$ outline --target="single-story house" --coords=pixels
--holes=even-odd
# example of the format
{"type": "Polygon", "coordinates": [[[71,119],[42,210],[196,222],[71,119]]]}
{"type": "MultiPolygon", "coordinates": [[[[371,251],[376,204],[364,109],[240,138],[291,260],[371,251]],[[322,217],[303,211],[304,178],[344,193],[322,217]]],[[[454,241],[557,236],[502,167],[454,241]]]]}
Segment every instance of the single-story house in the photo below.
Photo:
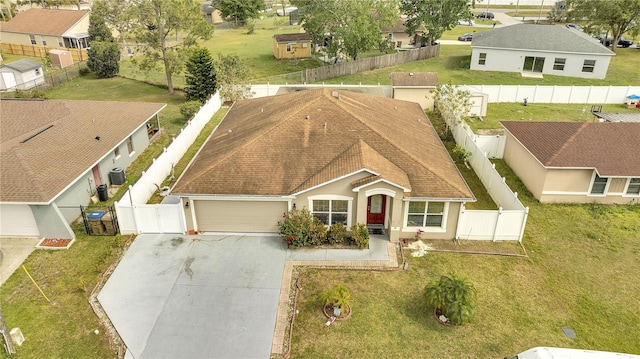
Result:
{"type": "Polygon", "coordinates": [[[419,45],[421,36],[424,32],[424,28],[425,27],[421,26],[416,30],[416,34],[411,36],[407,33],[407,29],[405,25],[407,19],[404,17],[402,17],[397,19],[395,24],[392,26],[387,26],[382,28],[381,33],[383,36],[393,43],[396,48],[401,48],[403,47],[408,48],[415,47],[417,43],[419,45]]]}
{"type": "Polygon", "coordinates": [[[423,109],[434,110],[434,92],[438,84],[438,74],[434,72],[430,72],[416,73],[412,72],[406,73],[395,72],[391,73],[391,77],[393,92],[393,98],[396,99],[416,102],[420,104],[423,109]]]}
{"type": "Polygon", "coordinates": [[[530,75],[541,74],[597,79],[605,79],[611,58],[614,53],[584,32],[555,25],[517,24],[477,33],[472,40],[471,70],[517,72],[530,75]]]}
{"type": "Polygon", "coordinates": [[[0,90],[28,90],[36,87],[41,84],[45,83],[43,67],[41,63],[28,59],[23,59],[0,66],[0,90]]]}
{"type": "Polygon", "coordinates": [[[49,47],[70,48],[84,49],[89,47],[88,38],[89,18],[90,10],[70,10],[31,8],[20,12],[8,22],[2,23],[0,30],[0,37],[4,43],[27,45],[37,45],[49,47]]]}
{"type": "Polygon", "coordinates": [[[0,108],[0,148],[1,152],[0,167],[0,236],[21,237],[73,238],[74,234],[69,225],[80,216],[80,206],[87,206],[96,193],[97,185],[109,185],[109,173],[115,168],[126,168],[149,144],[148,126],[158,127],[158,113],[167,105],[156,103],[15,99],[3,99],[0,108]]]}
{"type": "Polygon", "coordinates": [[[277,222],[287,210],[307,208],[327,225],[340,222],[348,226],[358,223],[382,229],[392,241],[414,236],[420,228],[431,238],[454,238],[461,204],[475,199],[420,105],[416,103],[347,91],[322,88],[266,97],[242,100],[236,102],[172,188],[171,193],[182,200],[187,229],[201,232],[277,232],[277,222]]]}
{"type": "Polygon", "coordinates": [[[505,129],[506,141],[504,156],[506,162],[520,178],[535,198],[544,203],[627,203],[640,201],[640,161],[638,155],[638,148],[640,136],[640,123],[626,122],[536,122],[506,121],[501,123],[505,129]]]}
{"type": "Polygon", "coordinates": [[[311,57],[311,39],[308,33],[293,33],[289,34],[277,34],[273,35],[273,46],[274,56],[278,59],[308,58],[311,57]]]}

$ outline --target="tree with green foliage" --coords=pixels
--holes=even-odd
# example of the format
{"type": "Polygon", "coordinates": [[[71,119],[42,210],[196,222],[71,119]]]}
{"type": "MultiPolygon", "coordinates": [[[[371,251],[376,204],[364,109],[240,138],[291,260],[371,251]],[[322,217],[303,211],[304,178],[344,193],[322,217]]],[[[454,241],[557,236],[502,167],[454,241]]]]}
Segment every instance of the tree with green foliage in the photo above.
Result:
{"type": "Polygon", "coordinates": [[[131,1],[125,0],[101,0],[93,3],[92,12],[100,14],[105,21],[106,24],[117,31],[119,37],[119,41],[124,49],[127,47],[126,42],[128,34],[136,24],[135,5],[131,1]]]}
{"type": "Polygon", "coordinates": [[[472,17],[471,8],[475,2],[469,4],[468,0],[400,0],[400,9],[402,13],[407,15],[407,20],[405,23],[407,33],[413,37],[422,26],[425,29],[421,39],[423,46],[432,44],[437,40],[441,38],[444,32],[457,26],[460,20],[471,21],[472,17]]]}
{"type": "Polygon", "coordinates": [[[186,99],[190,101],[196,100],[202,103],[206,102],[209,96],[216,92],[216,73],[212,57],[208,49],[199,47],[191,51],[190,57],[186,63],[186,67],[185,82],[186,82],[185,93],[186,99]]]}
{"type": "Polygon", "coordinates": [[[217,0],[212,3],[213,6],[221,12],[221,16],[226,20],[230,22],[234,22],[237,27],[245,23],[249,20],[259,16],[259,11],[264,10],[265,6],[264,0],[217,0]]]}
{"type": "Polygon", "coordinates": [[[119,72],[120,49],[114,41],[111,31],[106,24],[100,13],[92,12],[90,16],[90,21],[88,30],[90,47],[88,50],[88,60],[87,65],[91,71],[95,72],[98,78],[108,78],[116,76],[119,72]]]}
{"type": "Polygon", "coordinates": [[[586,32],[597,35],[603,32],[612,36],[612,51],[615,52],[619,40],[626,32],[635,38],[640,32],[640,0],[566,0],[567,12],[567,21],[587,21],[584,27],[586,32]]]}
{"type": "Polygon", "coordinates": [[[302,26],[315,44],[326,44],[325,49],[329,57],[347,56],[356,60],[359,54],[366,51],[377,49],[381,40],[381,31],[383,27],[393,25],[398,17],[397,7],[395,1],[389,0],[292,0],[291,3],[299,8],[302,14],[301,19],[302,26]]]}
{"type": "Polygon", "coordinates": [[[139,0],[136,4],[136,11],[138,24],[133,30],[136,40],[143,45],[142,52],[142,59],[136,62],[141,69],[155,69],[159,61],[163,64],[167,85],[168,93],[174,93],[172,75],[182,72],[185,58],[185,49],[195,45],[199,39],[209,39],[213,32],[213,27],[207,23],[202,15],[199,2],[192,0],[139,0]],[[179,34],[182,36],[179,40],[177,35],[175,42],[170,38],[170,34],[179,34]]]}
{"type": "Polygon", "coordinates": [[[430,282],[425,288],[423,297],[427,305],[435,310],[438,316],[443,315],[445,320],[439,317],[439,320],[449,322],[453,324],[460,325],[469,321],[474,313],[476,291],[472,283],[465,278],[453,274],[450,276],[441,276],[440,279],[430,282]]]}
{"type": "Polygon", "coordinates": [[[225,101],[229,101],[234,102],[241,99],[248,98],[252,95],[248,85],[249,73],[249,69],[245,62],[236,54],[224,55],[219,53],[218,58],[214,63],[217,85],[221,98],[225,101]]]}

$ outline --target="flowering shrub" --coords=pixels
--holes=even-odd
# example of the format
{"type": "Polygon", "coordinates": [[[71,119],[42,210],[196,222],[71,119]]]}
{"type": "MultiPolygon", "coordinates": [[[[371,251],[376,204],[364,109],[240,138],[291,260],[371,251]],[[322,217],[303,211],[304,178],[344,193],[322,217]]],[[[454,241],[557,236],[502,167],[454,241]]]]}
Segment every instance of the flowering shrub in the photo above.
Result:
{"type": "Polygon", "coordinates": [[[292,210],[283,214],[283,219],[278,222],[278,231],[281,236],[282,240],[286,243],[289,248],[296,248],[305,246],[322,244],[326,239],[326,229],[323,223],[318,219],[314,217],[308,209],[302,209],[300,210],[292,210]]]}

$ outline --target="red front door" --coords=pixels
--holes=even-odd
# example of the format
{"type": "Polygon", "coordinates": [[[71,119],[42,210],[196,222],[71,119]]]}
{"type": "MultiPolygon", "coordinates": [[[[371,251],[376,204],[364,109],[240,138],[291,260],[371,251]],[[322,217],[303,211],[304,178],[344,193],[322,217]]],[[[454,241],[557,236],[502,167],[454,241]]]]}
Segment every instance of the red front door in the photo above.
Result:
{"type": "Polygon", "coordinates": [[[385,216],[386,200],[386,196],[378,194],[368,197],[367,214],[367,224],[384,225],[385,216]]]}

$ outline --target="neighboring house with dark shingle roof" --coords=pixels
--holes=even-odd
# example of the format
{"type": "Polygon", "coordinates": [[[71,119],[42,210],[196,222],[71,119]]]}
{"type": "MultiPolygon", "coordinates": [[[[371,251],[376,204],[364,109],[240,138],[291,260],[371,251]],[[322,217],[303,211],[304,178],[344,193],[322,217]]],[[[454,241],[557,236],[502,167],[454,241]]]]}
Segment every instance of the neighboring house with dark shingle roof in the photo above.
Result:
{"type": "Polygon", "coordinates": [[[586,33],[574,29],[553,25],[518,24],[477,33],[472,40],[471,70],[535,73],[562,76],[601,79],[605,78],[611,58],[615,54],[586,33]]]}
{"type": "Polygon", "coordinates": [[[414,236],[418,228],[428,232],[430,238],[454,238],[461,204],[475,199],[424,112],[417,103],[346,91],[323,88],[236,102],[171,190],[172,194],[182,198],[188,229],[198,231],[277,232],[277,222],[286,210],[307,208],[327,224],[342,222],[348,226],[359,223],[386,229],[392,241],[414,236]]]}
{"type": "Polygon", "coordinates": [[[20,12],[8,22],[2,24],[0,28],[0,37],[3,43],[29,45],[38,45],[56,48],[88,48],[89,10],[67,10],[51,9],[31,8],[20,12]]]}
{"type": "Polygon", "coordinates": [[[292,33],[290,34],[277,34],[273,35],[273,46],[274,56],[278,59],[303,58],[307,58],[311,56],[311,39],[308,33],[292,33]]]}
{"type": "Polygon", "coordinates": [[[551,203],[627,203],[640,201],[640,158],[637,153],[640,143],[640,123],[574,122],[528,122],[506,121],[501,123],[506,131],[506,143],[504,153],[504,159],[532,193],[540,202],[551,203]]]}
{"type": "Polygon", "coordinates": [[[0,66],[0,90],[29,90],[45,82],[43,68],[41,63],[28,59],[23,59],[0,66]]]}
{"type": "Polygon", "coordinates": [[[31,236],[55,238],[73,238],[73,232],[68,225],[80,216],[80,206],[89,204],[96,191],[96,187],[101,184],[109,185],[109,173],[115,168],[126,168],[149,144],[147,122],[157,126],[157,114],[167,105],[155,103],[14,99],[3,99],[0,108],[0,151],[0,236],[31,236]]]}
{"type": "Polygon", "coordinates": [[[434,72],[395,72],[391,73],[391,77],[393,92],[393,98],[396,99],[416,102],[420,104],[423,109],[434,110],[434,92],[438,85],[438,74],[434,72]]]}

